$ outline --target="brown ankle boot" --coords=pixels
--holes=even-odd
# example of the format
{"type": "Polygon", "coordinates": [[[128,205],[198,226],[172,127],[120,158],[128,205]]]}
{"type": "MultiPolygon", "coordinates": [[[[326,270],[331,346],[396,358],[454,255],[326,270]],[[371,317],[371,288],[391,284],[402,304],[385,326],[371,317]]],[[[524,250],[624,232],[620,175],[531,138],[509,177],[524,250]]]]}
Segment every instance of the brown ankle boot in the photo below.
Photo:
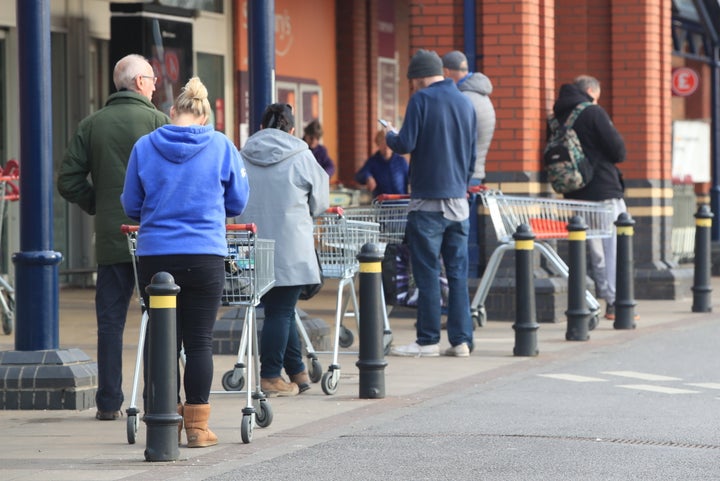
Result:
{"type": "MultiPolygon", "coordinates": [[[[178,446],[182,446],[182,435],[183,423],[183,419],[180,419],[179,423],[178,424],[178,446]]],[[[177,412],[182,418],[183,414],[183,404],[178,402],[177,407],[177,412]]]]}
{"type": "Polygon", "coordinates": [[[210,414],[210,404],[189,404],[185,403],[183,410],[183,417],[186,434],[188,442],[187,447],[193,448],[198,447],[206,447],[216,445],[218,441],[217,437],[208,427],[208,421],[210,414]]]}
{"type": "Polygon", "coordinates": [[[299,393],[303,393],[311,388],[309,376],[307,370],[302,371],[302,372],[289,376],[291,382],[297,384],[299,389],[299,393]]]}
{"type": "Polygon", "coordinates": [[[274,378],[261,378],[261,390],[269,397],[285,397],[294,396],[299,393],[298,385],[294,383],[288,383],[281,377],[274,378]]]}

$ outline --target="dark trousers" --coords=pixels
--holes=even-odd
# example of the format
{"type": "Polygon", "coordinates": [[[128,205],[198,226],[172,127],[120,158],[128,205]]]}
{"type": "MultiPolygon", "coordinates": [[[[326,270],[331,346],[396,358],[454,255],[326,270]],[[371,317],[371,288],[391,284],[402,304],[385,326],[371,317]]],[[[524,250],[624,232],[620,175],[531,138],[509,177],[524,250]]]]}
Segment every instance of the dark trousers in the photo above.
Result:
{"type": "Polygon", "coordinates": [[[97,353],[98,375],[98,389],[96,393],[96,406],[99,411],[116,411],[120,409],[124,400],[122,389],[122,365],[123,336],[129,305],[135,285],[132,263],[122,263],[109,265],[98,265],[95,300],[97,323],[97,353]]]}
{"type": "Polygon", "coordinates": [[[186,404],[208,404],[213,375],[212,339],[214,326],[221,300],[225,280],[224,257],[212,255],[170,255],[168,256],[144,256],[139,259],[139,278],[146,306],[150,304],[145,289],[156,272],[165,271],[172,275],[176,284],[180,287],[176,306],[178,355],[183,347],[186,360],[184,371],[183,382],[186,404]]]}
{"type": "Polygon", "coordinates": [[[261,378],[275,378],[280,376],[283,368],[288,376],[298,374],[306,369],[302,359],[301,345],[295,322],[295,308],[303,286],[281,286],[273,288],[262,297],[264,308],[264,316],[263,327],[260,344],[261,378]]]}

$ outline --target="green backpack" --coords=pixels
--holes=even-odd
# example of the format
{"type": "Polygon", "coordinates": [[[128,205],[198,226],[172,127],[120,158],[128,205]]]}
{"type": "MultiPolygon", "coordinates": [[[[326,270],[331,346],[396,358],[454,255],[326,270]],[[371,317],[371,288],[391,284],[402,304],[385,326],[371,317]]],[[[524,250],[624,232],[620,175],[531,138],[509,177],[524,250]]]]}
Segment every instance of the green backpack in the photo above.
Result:
{"type": "Polygon", "coordinates": [[[592,102],[583,102],[577,105],[563,125],[552,115],[548,118],[548,125],[550,137],[543,153],[543,160],[548,179],[554,191],[561,194],[572,192],[585,187],[593,178],[593,167],[583,150],[581,144],[573,127],[575,121],[580,114],[592,102]]]}

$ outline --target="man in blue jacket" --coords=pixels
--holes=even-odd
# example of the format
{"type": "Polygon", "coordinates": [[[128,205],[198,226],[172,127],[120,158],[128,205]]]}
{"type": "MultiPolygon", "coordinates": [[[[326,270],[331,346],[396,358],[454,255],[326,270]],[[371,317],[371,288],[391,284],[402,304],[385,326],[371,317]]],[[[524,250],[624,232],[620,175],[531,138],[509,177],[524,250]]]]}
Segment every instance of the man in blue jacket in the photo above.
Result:
{"type": "Polygon", "coordinates": [[[436,52],[421,49],[414,55],[409,64],[407,77],[412,81],[414,92],[408,103],[402,128],[398,133],[389,124],[385,140],[392,150],[400,154],[411,153],[410,178],[411,193],[406,230],[414,278],[419,291],[415,342],[405,346],[396,346],[391,349],[391,355],[418,357],[440,356],[441,300],[439,280],[441,255],[445,266],[449,289],[447,323],[448,336],[451,347],[443,351],[447,356],[468,357],[473,347],[473,334],[467,282],[468,262],[469,205],[467,199],[467,189],[475,167],[477,127],[475,114],[472,104],[457,88],[452,79],[444,79],[442,61],[436,52]]]}

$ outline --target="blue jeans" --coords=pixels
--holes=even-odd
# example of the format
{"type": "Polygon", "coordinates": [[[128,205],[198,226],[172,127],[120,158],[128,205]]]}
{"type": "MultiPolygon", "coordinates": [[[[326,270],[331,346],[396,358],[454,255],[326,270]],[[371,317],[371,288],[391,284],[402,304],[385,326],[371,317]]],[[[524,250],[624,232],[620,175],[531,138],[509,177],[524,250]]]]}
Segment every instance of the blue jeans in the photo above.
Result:
{"type": "Polygon", "coordinates": [[[264,295],[261,300],[264,305],[264,319],[260,344],[261,378],[270,379],[280,377],[283,366],[287,375],[291,376],[304,371],[305,367],[303,362],[300,339],[295,324],[295,308],[303,286],[280,286],[273,288],[264,295]]]}
{"type": "Polygon", "coordinates": [[[460,222],[446,219],[441,212],[412,211],[408,213],[406,232],[410,251],[412,271],[419,292],[416,324],[417,338],[416,342],[420,345],[439,344],[441,325],[441,298],[439,282],[440,270],[440,254],[444,263],[449,288],[447,326],[449,342],[453,347],[464,342],[473,347],[473,333],[467,281],[468,263],[468,243],[469,221],[466,219],[460,222]]]}
{"type": "Polygon", "coordinates": [[[132,263],[122,263],[107,265],[98,265],[96,286],[95,301],[97,324],[97,347],[98,387],[95,400],[98,411],[116,411],[120,409],[124,400],[122,388],[122,364],[123,336],[129,305],[135,285],[132,263]]]}

